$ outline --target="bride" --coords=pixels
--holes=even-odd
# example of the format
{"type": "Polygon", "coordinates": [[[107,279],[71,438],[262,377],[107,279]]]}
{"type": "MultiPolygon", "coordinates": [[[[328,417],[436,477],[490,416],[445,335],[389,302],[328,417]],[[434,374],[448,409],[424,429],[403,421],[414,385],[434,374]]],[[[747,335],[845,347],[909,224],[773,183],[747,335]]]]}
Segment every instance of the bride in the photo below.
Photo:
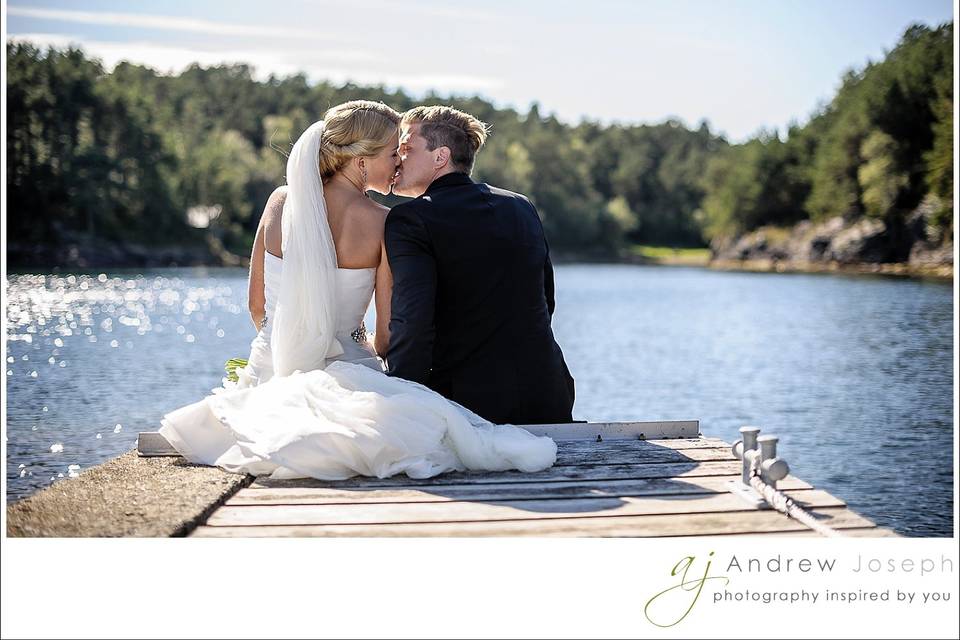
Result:
{"type": "Polygon", "coordinates": [[[389,337],[390,274],[383,245],[383,227],[387,210],[365,196],[368,189],[387,194],[400,161],[397,155],[399,114],[380,102],[354,101],[334,107],[304,132],[294,146],[287,163],[287,186],[274,192],[267,205],[253,247],[249,293],[251,313],[259,330],[237,384],[164,416],[160,433],[188,460],[237,472],[283,478],[343,479],[357,475],[386,477],[402,473],[422,479],[453,470],[541,470],[555,463],[556,443],[510,425],[494,425],[420,384],[384,375],[375,354],[385,352],[389,337]],[[374,296],[378,322],[373,345],[368,343],[362,318],[374,296]]]}

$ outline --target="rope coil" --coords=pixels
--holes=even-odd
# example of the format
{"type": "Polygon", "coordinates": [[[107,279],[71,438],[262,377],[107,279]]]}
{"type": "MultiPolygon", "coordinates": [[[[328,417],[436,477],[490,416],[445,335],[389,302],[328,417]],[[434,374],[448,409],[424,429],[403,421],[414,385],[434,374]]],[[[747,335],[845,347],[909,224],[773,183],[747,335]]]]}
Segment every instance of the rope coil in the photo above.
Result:
{"type": "Polygon", "coordinates": [[[750,475],[750,486],[762,496],[771,507],[826,537],[843,537],[841,533],[815,519],[811,513],[798,504],[791,498],[767,483],[761,478],[758,459],[754,458],[751,464],[750,475]]]}

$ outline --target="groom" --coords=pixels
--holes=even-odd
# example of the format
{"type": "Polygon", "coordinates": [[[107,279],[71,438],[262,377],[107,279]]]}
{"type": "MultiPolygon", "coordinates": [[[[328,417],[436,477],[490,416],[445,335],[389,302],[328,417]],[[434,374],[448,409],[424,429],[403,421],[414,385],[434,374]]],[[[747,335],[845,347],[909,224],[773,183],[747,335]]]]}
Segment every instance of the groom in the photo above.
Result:
{"type": "Polygon", "coordinates": [[[386,358],[387,374],[422,383],[495,423],[528,424],[571,422],[575,387],[551,328],[551,316],[555,308],[553,270],[543,229],[535,208],[525,196],[470,180],[475,155],[486,139],[486,125],[470,115],[446,106],[416,107],[403,115],[400,137],[401,165],[392,191],[415,199],[392,208],[386,220],[385,243],[393,280],[389,346],[386,358]]]}

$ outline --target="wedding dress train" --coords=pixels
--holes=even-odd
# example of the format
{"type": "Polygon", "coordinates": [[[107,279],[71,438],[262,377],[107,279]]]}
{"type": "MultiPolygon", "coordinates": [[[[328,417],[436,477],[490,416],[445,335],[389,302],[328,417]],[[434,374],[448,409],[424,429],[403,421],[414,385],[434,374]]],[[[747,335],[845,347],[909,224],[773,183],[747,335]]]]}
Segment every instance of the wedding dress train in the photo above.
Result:
{"type": "MultiPolygon", "coordinates": [[[[337,337],[344,351],[324,368],[283,377],[271,376],[269,331],[260,331],[252,346],[244,386],[221,392],[165,415],[160,432],[182,456],[193,462],[218,466],[229,471],[282,478],[312,477],[331,481],[358,475],[385,477],[403,473],[414,478],[423,478],[454,470],[505,470],[538,471],[554,464],[557,445],[548,437],[537,437],[518,427],[491,424],[465,408],[416,383],[384,375],[368,344],[358,344],[351,336],[360,325],[371,296],[375,270],[338,270],[339,308],[337,337]]],[[[268,324],[273,309],[268,307],[268,324]]]]}

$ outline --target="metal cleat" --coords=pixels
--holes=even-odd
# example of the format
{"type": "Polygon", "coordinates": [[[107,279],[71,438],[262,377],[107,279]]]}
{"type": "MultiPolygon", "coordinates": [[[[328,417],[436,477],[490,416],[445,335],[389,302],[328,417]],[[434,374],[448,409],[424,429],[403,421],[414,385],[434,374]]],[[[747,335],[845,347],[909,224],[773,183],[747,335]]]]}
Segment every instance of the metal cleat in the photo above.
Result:
{"type": "Polygon", "coordinates": [[[775,489],[778,481],[786,477],[789,472],[789,467],[785,460],[777,458],[776,453],[778,438],[772,435],[766,435],[758,438],[758,442],[760,449],[760,469],[761,479],[775,489]]]}

